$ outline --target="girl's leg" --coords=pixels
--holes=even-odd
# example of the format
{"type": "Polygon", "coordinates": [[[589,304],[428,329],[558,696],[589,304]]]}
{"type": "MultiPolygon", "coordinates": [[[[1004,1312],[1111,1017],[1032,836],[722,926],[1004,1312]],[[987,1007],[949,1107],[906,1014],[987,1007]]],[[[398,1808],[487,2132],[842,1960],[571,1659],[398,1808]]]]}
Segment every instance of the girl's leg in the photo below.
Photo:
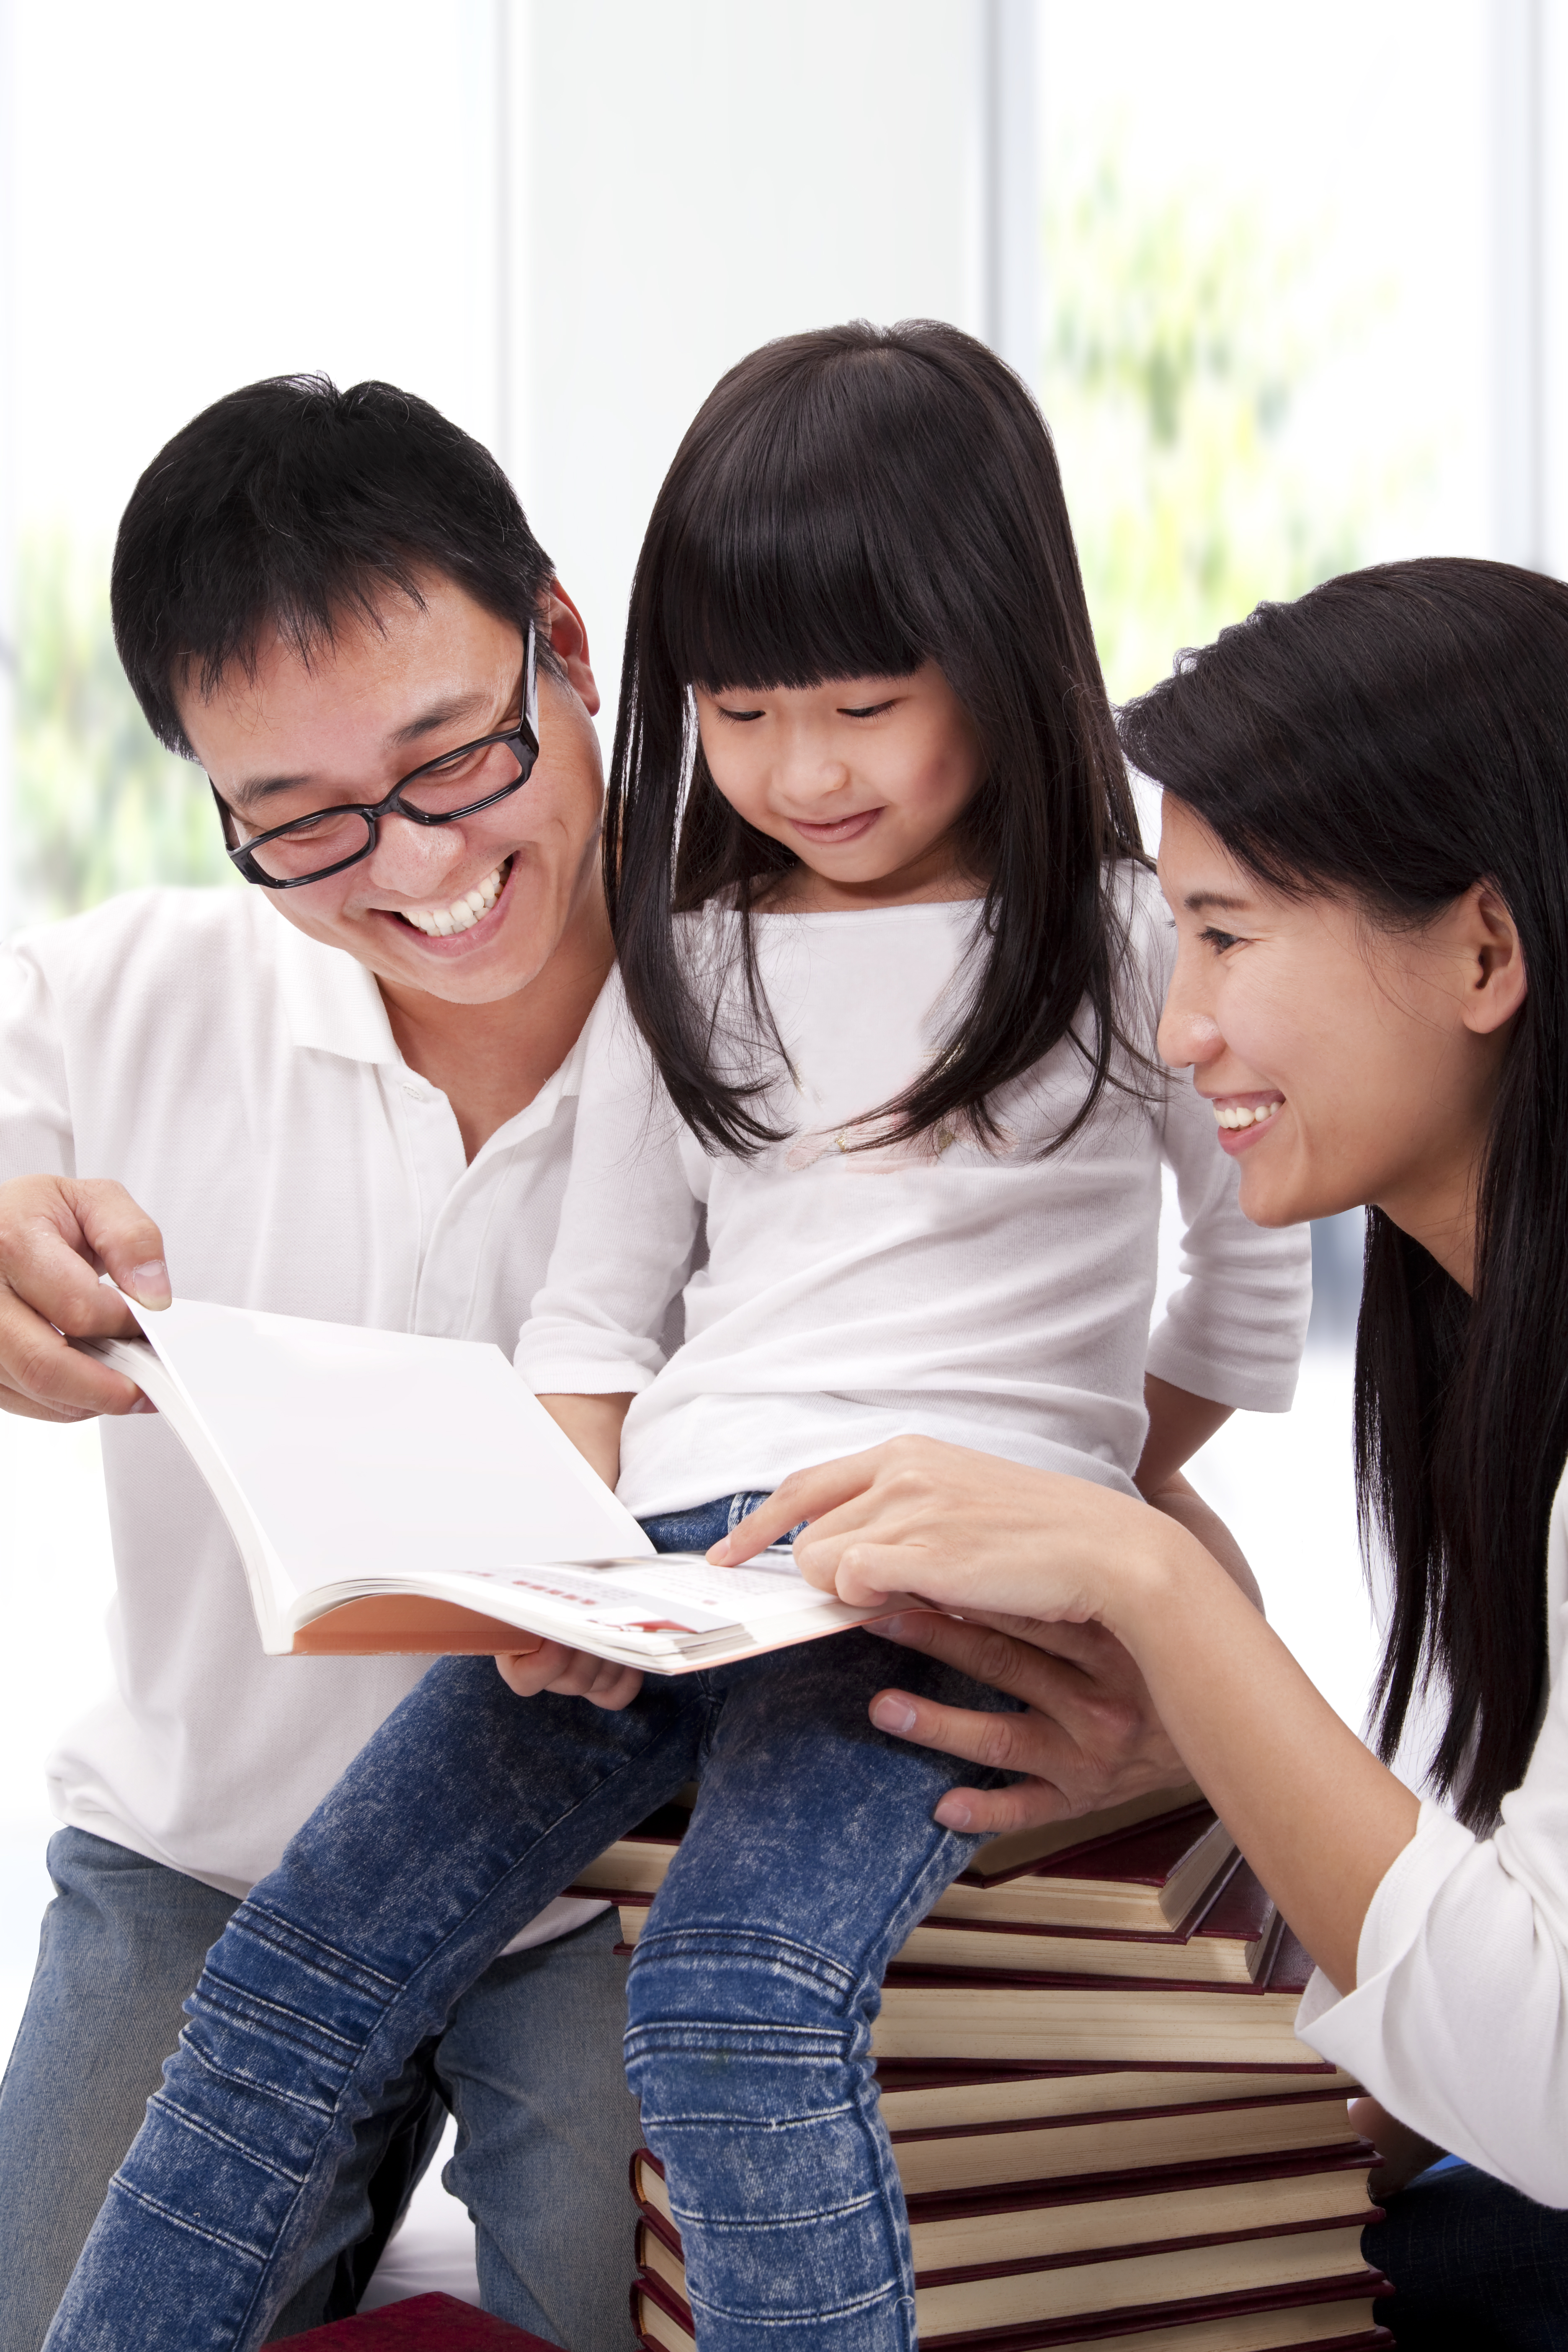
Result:
{"type": "Polygon", "coordinates": [[[251,1892],[209,1954],[180,2044],[98,2219],[47,2340],[47,2352],[238,2352],[261,2342],[288,2294],[358,2119],[507,1942],[606,1844],[670,1795],[691,1772],[711,1701],[700,1677],[651,1682],[628,1709],[612,1715],[576,1699],[513,1697],[489,1658],[441,1660],[376,1734],[288,1849],[280,1868],[251,1892]]]}
{"type": "MultiPolygon", "coordinates": [[[[868,2050],[887,1960],[979,1844],[934,1824],[931,1811],[948,1788],[979,1780],[973,1767],[883,1738],[868,1723],[867,1701],[889,1678],[894,1654],[873,1635],[850,1632],[713,1676],[722,1696],[692,1822],[639,1940],[628,1976],[627,2067],[649,2145],[663,2163],[682,2235],[701,2352],[913,2352],[913,2283],[902,2194],[878,2105],[868,2050]]],[[[947,1704],[1006,1711],[1012,1703],[935,1662],[899,1650],[898,1680],[947,1704]]]]}
{"type": "Polygon", "coordinates": [[[1388,2276],[1394,2289],[1392,2299],[1376,2305],[1376,2316],[1395,2334],[1400,2352],[1552,2352],[1568,2342],[1568,2213],[1542,2207],[1467,2163],[1449,2160],[1434,2168],[1387,2201],[1385,2220],[1363,2232],[1365,2260],[1388,2276]]]}

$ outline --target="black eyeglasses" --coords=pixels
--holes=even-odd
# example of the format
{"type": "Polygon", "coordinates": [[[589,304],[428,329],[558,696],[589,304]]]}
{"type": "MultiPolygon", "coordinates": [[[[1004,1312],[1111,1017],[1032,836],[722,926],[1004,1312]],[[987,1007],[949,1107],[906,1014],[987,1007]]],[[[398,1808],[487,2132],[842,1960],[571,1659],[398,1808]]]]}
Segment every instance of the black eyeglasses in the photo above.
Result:
{"type": "Polygon", "coordinates": [[[539,752],[535,633],[530,625],[521,686],[522,714],[518,724],[464,745],[413,770],[375,804],[343,804],[318,811],[258,835],[237,846],[232,836],[237,817],[208,778],[222,819],[226,852],[247,882],[281,890],[322,879],[366,857],[376,845],[380,820],[392,814],[426,826],[442,825],[479,812],[520,790],[531,778],[539,752]]]}

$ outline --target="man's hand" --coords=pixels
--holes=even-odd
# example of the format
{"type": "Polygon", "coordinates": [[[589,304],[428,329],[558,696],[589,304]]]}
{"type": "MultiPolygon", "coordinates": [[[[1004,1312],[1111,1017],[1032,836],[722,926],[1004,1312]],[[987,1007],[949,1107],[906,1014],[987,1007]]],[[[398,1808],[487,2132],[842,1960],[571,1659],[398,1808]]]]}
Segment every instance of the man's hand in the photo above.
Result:
{"type": "Polygon", "coordinates": [[[538,1640],[532,1646],[498,1654],[496,1662],[504,1681],[519,1696],[531,1697],[543,1692],[583,1697],[608,1711],[620,1711],[638,1694],[644,1678],[641,1672],[552,1641],[538,1640]]]}
{"type": "Polygon", "coordinates": [[[150,1309],[167,1307],[171,1293],[160,1231],[117,1182],[37,1175],[0,1185],[0,1409],[27,1417],[65,1423],[152,1409],[134,1383],[67,1346],[66,1338],[135,1338],[136,1325],[120,1301],[97,1280],[101,1270],[150,1309]]]}
{"type": "Polygon", "coordinates": [[[947,1662],[973,1678],[1025,1701],[1025,1713],[994,1714],[940,1706],[895,1688],[879,1692],[870,1705],[871,1719],[880,1730],[984,1767],[1024,1773],[1027,1779],[1000,1790],[955,1790],[937,1805],[935,1818],[951,1829],[990,1836],[1071,1818],[1158,1789],[1179,1786],[1191,1777],[1155,1715],[1141,1675],[1121,1643],[1098,1624],[1053,1623],[976,1612],[962,1620],[908,1611],[868,1629],[947,1662]]]}

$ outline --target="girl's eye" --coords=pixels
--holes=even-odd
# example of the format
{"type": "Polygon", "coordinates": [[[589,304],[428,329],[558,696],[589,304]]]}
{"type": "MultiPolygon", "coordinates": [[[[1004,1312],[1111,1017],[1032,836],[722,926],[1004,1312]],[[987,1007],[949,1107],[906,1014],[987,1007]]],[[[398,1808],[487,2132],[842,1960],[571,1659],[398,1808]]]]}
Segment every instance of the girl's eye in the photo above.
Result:
{"type": "Polygon", "coordinates": [[[730,709],[721,705],[717,709],[720,716],[728,721],[739,724],[750,723],[761,719],[764,714],[761,709],[730,709]]]}
{"type": "Polygon", "coordinates": [[[1209,925],[1199,934],[1203,942],[1211,946],[1216,953],[1222,953],[1239,942],[1237,936],[1219,929],[1209,925]]]}
{"type": "Polygon", "coordinates": [[[893,707],[891,700],[869,706],[840,709],[838,715],[853,719],[869,719],[882,714],[893,707]]]}

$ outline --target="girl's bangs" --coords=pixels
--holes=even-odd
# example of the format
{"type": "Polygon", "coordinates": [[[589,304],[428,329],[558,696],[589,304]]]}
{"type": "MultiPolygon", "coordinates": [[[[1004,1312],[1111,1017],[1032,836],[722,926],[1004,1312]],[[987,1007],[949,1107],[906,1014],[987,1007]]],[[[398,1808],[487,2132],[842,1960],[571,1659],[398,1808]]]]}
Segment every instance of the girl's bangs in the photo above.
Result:
{"type": "Polygon", "coordinates": [[[928,657],[900,614],[900,582],[910,574],[887,548],[873,549],[862,517],[848,499],[830,500],[816,495],[725,500],[718,514],[689,516],[663,575],[659,626],[671,672],[685,686],[757,692],[815,688],[836,678],[909,676],[928,657]]]}

